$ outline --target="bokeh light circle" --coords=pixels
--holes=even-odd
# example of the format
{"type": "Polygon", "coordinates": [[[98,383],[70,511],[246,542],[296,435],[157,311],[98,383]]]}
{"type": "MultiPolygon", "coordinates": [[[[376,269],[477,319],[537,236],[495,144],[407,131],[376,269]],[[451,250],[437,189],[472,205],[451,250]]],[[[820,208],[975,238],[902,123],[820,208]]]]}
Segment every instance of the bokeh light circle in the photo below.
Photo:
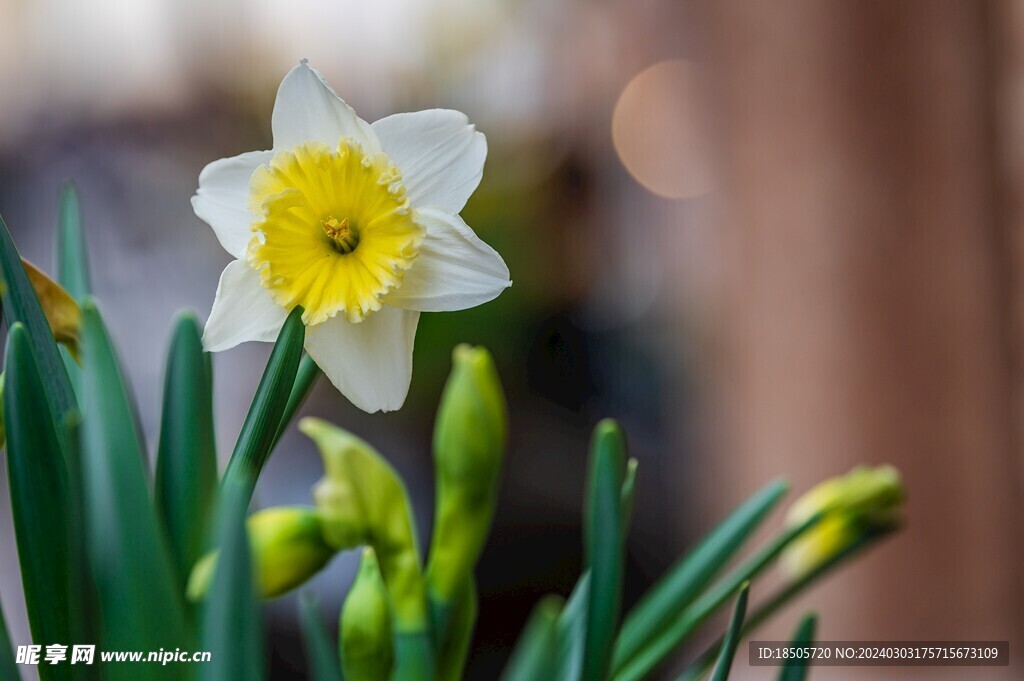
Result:
{"type": "Polygon", "coordinates": [[[693,63],[681,60],[667,60],[650,66],[634,77],[623,90],[615,107],[612,119],[612,140],[617,153],[624,166],[637,181],[654,194],[668,198],[691,198],[710,192],[713,182],[710,159],[707,104],[702,90],[700,68],[693,63]]]}

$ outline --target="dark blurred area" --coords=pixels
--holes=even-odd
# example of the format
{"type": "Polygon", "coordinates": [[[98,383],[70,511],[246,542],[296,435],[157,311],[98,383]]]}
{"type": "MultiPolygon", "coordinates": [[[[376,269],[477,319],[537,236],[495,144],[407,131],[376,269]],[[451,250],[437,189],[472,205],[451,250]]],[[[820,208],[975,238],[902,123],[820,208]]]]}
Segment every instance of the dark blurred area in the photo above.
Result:
{"type": "MultiPolygon", "coordinates": [[[[763,638],[782,637],[807,607],[821,612],[821,639],[1006,640],[1018,651],[1022,638],[1021,430],[1024,311],[1019,263],[1024,243],[1024,6],[1017,2],[800,0],[776,2],[526,0],[221,2],[0,0],[0,211],[24,255],[49,271],[60,182],[71,179],[80,189],[95,289],[137,396],[147,441],[156,443],[164,356],[175,313],[192,308],[205,320],[227,255],[188,204],[201,168],[212,160],[270,146],[270,112],[279,79],[304,56],[367,121],[400,111],[437,107],[461,109],[488,137],[489,153],[483,182],[462,215],[507,260],[515,285],[494,302],[470,311],[422,316],[410,399],[397,414],[364,415],[322,381],[302,412],[328,418],[375,444],[407,479],[425,546],[434,502],[429,434],[456,343],[485,344],[496,358],[509,398],[512,433],[496,526],[477,573],[482,602],[467,678],[495,680],[531,608],[544,593],[568,594],[580,570],[582,497],[589,431],[605,415],[622,420],[640,465],[638,502],[629,544],[627,597],[631,600],[730,508],[772,477],[789,476],[797,493],[860,462],[892,462],[902,470],[910,496],[907,531],[789,609],[763,638]]],[[[214,357],[220,461],[226,462],[270,346],[252,343],[214,357]]],[[[306,503],[322,468],[312,444],[293,430],[286,435],[259,482],[258,506],[306,503]]],[[[294,595],[267,604],[273,679],[306,678],[294,595]]],[[[0,591],[15,642],[28,640],[7,498],[0,509],[0,591]]],[[[356,554],[341,556],[309,585],[333,621],[354,571],[356,554]]],[[[965,679],[956,669],[875,669],[870,678],[965,679]]],[[[815,679],[866,678],[856,669],[816,669],[815,679]]],[[[740,654],[738,678],[765,678],[740,654]]],[[[978,678],[1020,678],[1008,669],[978,678]]]]}

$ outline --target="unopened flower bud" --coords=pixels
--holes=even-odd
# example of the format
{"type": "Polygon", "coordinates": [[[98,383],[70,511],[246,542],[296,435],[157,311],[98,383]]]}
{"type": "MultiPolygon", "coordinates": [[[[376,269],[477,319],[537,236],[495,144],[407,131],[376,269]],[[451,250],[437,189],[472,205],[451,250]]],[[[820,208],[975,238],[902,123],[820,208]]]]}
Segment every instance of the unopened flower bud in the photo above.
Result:
{"type": "Polygon", "coordinates": [[[499,377],[490,354],[483,348],[460,345],[453,351],[453,368],[442,396],[434,432],[434,456],[437,481],[435,517],[428,572],[429,587],[432,597],[442,602],[452,602],[471,575],[488,536],[496,502],[507,435],[507,409],[499,377]]]}
{"type": "Polygon", "coordinates": [[[377,681],[390,678],[393,661],[392,634],[389,595],[380,572],[379,565],[373,549],[365,548],[355,580],[345,600],[342,610],[339,630],[341,663],[345,678],[349,681],[377,681]]]}
{"type": "Polygon", "coordinates": [[[788,548],[782,559],[784,569],[792,577],[797,578],[810,572],[839,555],[863,539],[895,529],[900,523],[900,513],[904,496],[904,488],[898,471],[893,466],[885,465],[874,468],[860,466],[841,476],[824,481],[800,497],[791,507],[787,515],[787,525],[796,526],[806,522],[816,515],[823,517],[788,548]]]}
{"type": "MultiPolygon", "coordinates": [[[[311,578],[327,564],[337,551],[324,540],[321,518],[315,509],[304,507],[276,507],[257,512],[248,519],[247,526],[253,558],[254,576],[259,594],[264,598],[272,598],[288,592],[311,578]]],[[[212,581],[217,559],[217,552],[212,552],[199,561],[192,570],[187,589],[190,600],[199,600],[204,596],[212,581]]]]}
{"type": "Polygon", "coordinates": [[[419,630],[427,624],[426,609],[418,549],[411,510],[404,484],[394,470],[370,445],[353,435],[322,420],[307,418],[300,422],[299,428],[317,444],[324,462],[325,476],[314,486],[314,500],[324,522],[324,537],[337,551],[366,545],[374,549],[382,577],[389,591],[398,627],[407,630],[419,630]]]}

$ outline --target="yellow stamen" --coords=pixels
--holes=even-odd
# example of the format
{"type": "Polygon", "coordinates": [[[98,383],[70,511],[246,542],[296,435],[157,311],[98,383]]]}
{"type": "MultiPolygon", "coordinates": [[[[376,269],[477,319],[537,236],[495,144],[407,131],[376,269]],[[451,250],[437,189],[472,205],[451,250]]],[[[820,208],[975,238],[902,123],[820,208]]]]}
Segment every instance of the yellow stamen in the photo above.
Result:
{"type": "Polygon", "coordinates": [[[332,215],[326,220],[321,220],[321,225],[325,232],[335,243],[339,251],[343,253],[350,253],[358,244],[358,236],[354,229],[350,228],[349,222],[347,218],[343,218],[340,222],[332,215]]]}

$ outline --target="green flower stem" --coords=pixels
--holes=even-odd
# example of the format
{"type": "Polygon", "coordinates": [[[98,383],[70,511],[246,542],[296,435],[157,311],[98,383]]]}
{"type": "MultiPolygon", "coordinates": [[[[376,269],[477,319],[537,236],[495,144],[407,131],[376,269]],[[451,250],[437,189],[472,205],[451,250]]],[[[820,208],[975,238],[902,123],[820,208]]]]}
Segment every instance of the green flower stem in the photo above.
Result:
{"type": "Polygon", "coordinates": [[[435,630],[435,648],[438,657],[437,668],[437,681],[458,681],[462,676],[478,611],[478,599],[475,580],[470,578],[464,586],[454,608],[450,612],[448,618],[447,635],[441,643],[437,643],[437,635],[435,630]]]}
{"type": "Polygon", "coordinates": [[[281,330],[243,425],[234,450],[224,475],[224,481],[232,480],[247,488],[250,497],[275,442],[285,409],[290,397],[302,352],[305,328],[301,320],[302,306],[296,306],[290,313],[281,330]]]}
{"type": "Polygon", "coordinates": [[[395,669],[392,681],[434,681],[436,660],[430,633],[425,630],[420,631],[396,631],[394,639],[395,669]]]}
{"type": "Polygon", "coordinates": [[[456,610],[455,603],[451,600],[441,598],[430,592],[428,586],[428,607],[433,637],[434,646],[439,649],[445,642],[447,637],[446,634],[451,623],[456,610]]]}
{"type": "Polygon", "coordinates": [[[300,362],[292,389],[290,393],[271,449],[275,447],[295,415],[310,393],[320,373],[320,369],[310,355],[304,354],[300,362]]]}
{"type": "MultiPolygon", "coordinates": [[[[892,532],[894,530],[886,530],[875,534],[867,535],[813,570],[796,580],[781,587],[766,602],[761,605],[746,619],[743,629],[744,637],[748,634],[831,570],[892,532]]],[[[695,681],[704,677],[713,663],[723,640],[719,639],[706,649],[699,658],[689,665],[676,681],[695,681]]]]}

